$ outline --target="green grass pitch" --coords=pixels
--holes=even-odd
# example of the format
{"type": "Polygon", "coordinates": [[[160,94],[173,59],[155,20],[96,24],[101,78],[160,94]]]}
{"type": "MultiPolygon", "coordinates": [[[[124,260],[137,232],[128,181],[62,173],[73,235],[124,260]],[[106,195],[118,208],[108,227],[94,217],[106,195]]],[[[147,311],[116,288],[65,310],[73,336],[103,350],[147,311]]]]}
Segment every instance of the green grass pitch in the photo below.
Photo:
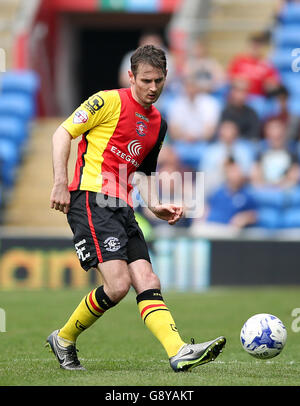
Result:
{"type": "Polygon", "coordinates": [[[0,386],[169,386],[292,386],[300,384],[300,334],[292,326],[297,327],[297,321],[291,314],[293,309],[300,307],[300,287],[261,288],[212,288],[202,293],[164,292],[164,298],[170,309],[183,339],[189,342],[192,336],[196,342],[206,341],[225,334],[228,342],[222,354],[213,362],[195,369],[190,372],[176,374],[171,369],[166,355],[160,344],[142,323],[137,308],[133,291],[118,305],[109,311],[88,330],[81,335],[78,340],[79,358],[87,370],[74,372],[61,370],[53,354],[44,347],[45,339],[53,330],[62,326],[68,316],[87,291],[66,289],[57,291],[53,290],[0,292],[0,308],[4,309],[6,314],[6,332],[0,332],[0,386]],[[243,322],[254,314],[264,312],[275,314],[283,321],[287,329],[288,337],[286,346],[280,355],[270,360],[256,360],[242,349],[239,339],[239,335],[243,322]]]}

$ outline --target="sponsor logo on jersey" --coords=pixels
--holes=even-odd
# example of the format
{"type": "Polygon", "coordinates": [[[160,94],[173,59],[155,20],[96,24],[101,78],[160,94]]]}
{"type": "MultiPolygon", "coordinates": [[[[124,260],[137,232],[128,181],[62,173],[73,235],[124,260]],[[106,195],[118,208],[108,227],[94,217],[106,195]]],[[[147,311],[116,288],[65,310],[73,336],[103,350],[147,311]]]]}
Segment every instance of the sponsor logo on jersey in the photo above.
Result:
{"type": "Polygon", "coordinates": [[[78,110],[74,113],[73,122],[75,124],[82,124],[87,122],[88,120],[88,114],[83,110],[78,110]]]}
{"type": "Polygon", "coordinates": [[[149,123],[149,119],[141,114],[137,112],[135,112],[135,115],[140,118],[147,122],[148,123],[149,123]]]}
{"type": "Polygon", "coordinates": [[[140,150],[141,152],[142,147],[141,143],[137,140],[133,140],[128,144],[127,148],[131,156],[136,156],[140,155],[140,150]]]}
{"type": "Polygon", "coordinates": [[[140,153],[142,147],[141,143],[137,140],[134,140],[129,143],[127,147],[129,154],[127,154],[115,146],[111,146],[111,151],[122,159],[130,163],[136,167],[139,167],[140,163],[137,162],[134,157],[136,157],[141,154],[140,153]]]}
{"type": "Polygon", "coordinates": [[[85,108],[93,115],[98,111],[104,106],[104,100],[98,95],[94,95],[90,97],[84,105],[85,108]]]}

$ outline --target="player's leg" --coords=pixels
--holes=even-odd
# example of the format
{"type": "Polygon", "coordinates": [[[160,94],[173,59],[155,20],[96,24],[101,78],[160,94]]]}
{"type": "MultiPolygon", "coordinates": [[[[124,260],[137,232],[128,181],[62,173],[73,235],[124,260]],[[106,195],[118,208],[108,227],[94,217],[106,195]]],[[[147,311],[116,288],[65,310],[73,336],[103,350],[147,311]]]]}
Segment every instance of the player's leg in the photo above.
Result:
{"type": "Polygon", "coordinates": [[[71,199],[71,204],[68,216],[68,221],[74,234],[74,241],[77,254],[82,268],[87,271],[92,267],[97,268],[102,275],[103,285],[91,291],[84,297],[67,322],[59,332],[59,337],[74,343],[79,335],[90,326],[110,308],[120,301],[128,291],[130,284],[130,279],[127,267],[127,252],[126,248],[127,242],[127,236],[121,221],[119,212],[123,210],[117,207],[115,199],[109,204],[101,205],[97,203],[102,202],[96,193],[84,191],[80,191],[72,194],[71,199]]]}
{"type": "Polygon", "coordinates": [[[158,278],[153,272],[151,264],[146,260],[140,259],[129,264],[128,268],[131,277],[132,285],[136,291],[137,295],[136,299],[140,314],[142,319],[145,324],[163,346],[168,355],[169,358],[177,354],[179,350],[185,343],[181,338],[177,329],[175,322],[169,309],[163,299],[160,288],[160,282],[158,278]]]}
{"type": "Polygon", "coordinates": [[[138,229],[136,234],[129,239],[128,244],[128,253],[129,271],[131,278],[132,284],[137,293],[137,303],[142,318],[145,324],[161,343],[167,352],[172,369],[176,372],[189,370],[197,366],[214,360],[222,350],[226,342],[225,337],[219,337],[214,340],[198,344],[195,344],[192,340],[192,344],[186,344],[180,336],[172,316],[161,294],[160,282],[157,276],[153,271],[146,243],[143,236],[142,232],[138,229]]]}
{"type": "Polygon", "coordinates": [[[131,282],[126,262],[122,260],[113,260],[98,264],[98,269],[101,274],[104,284],[94,289],[83,298],[66,323],[59,331],[58,336],[64,339],[68,342],[75,343],[79,335],[93,324],[108,310],[119,302],[127,293],[130,287],[131,282]]]}
{"type": "Polygon", "coordinates": [[[192,339],[192,344],[186,344],[181,338],[179,334],[173,318],[161,295],[160,284],[158,278],[154,273],[150,263],[143,259],[132,262],[129,267],[132,283],[137,293],[137,302],[142,319],[145,324],[161,343],[167,352],[172,369],[176,372],[185,371],[214,360],[219,355],[227,340],[222,336],[207,342],[196,344],[192,339]]]}
{"type": "Polygon", "coordinates": [[[62,328],[53,332],[47,339],[47,343],[57,358],[62,368],[72,370],[84,370],[77,357],[76,341],[80,334],[91,326],[108,310],[117,304],[127,293],[131,284],[131,280],[128,271],[127,263],[123,260],[112,260],[104,263],[98,264],[98,269],[101,273],[103,281],[102,285],[88,293],[81,301],[65,324],[62,328]]]}

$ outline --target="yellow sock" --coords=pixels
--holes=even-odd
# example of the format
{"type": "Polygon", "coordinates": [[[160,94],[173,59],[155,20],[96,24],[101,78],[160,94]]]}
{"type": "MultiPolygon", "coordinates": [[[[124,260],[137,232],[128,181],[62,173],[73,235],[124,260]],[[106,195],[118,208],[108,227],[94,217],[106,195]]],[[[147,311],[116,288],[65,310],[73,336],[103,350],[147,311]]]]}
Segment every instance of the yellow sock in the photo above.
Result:
{"type": "Polygon", "coordinates": [[[85,330],[89,327],[110,308],[116,305],[108,297],[105,293],[102,285],[92,291],[84,297],[67,322],[59,331],[58,336],[64,339],[75,343],[78,336],[85,330]]]}
{"type": "Polygon", "coordinates": [[[176,355],[181,346],[185,344],[182,340],[178,332],[173,318],[169,310],[164,302],[159,289],[151,289],[143,292],[137,296],[137,303],[142,319],[145,324],[158,340],[160,341],[167,353],[169,358],[176,355]]]}

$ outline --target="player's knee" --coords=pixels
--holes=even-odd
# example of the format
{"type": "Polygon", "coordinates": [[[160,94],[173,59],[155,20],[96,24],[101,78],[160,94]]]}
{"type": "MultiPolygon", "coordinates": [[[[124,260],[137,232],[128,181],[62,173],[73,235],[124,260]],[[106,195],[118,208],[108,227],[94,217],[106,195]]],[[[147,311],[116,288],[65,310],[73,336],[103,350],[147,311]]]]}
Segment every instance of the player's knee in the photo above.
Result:
{"type": "Polygon", "coordinates": [[[119,278],[121,279],[114,281],[113,285],[109,287],[109,292],[110,292],[109,296],[112,301],[116,303],[117,303],[124,298],[127,294],[130,288],[131,284],[130,278],[126,277],[122,278],[119,278]]]}
{"type": "Polygon", "coordinates": [[[160,281],[158,277],[153,271],[149,271],[149,272],[144,273],[143,283],[144,287],[144,289],[160,288],[160,281]]]}

